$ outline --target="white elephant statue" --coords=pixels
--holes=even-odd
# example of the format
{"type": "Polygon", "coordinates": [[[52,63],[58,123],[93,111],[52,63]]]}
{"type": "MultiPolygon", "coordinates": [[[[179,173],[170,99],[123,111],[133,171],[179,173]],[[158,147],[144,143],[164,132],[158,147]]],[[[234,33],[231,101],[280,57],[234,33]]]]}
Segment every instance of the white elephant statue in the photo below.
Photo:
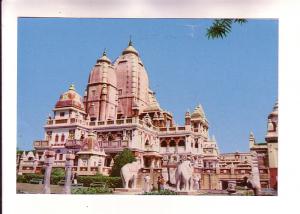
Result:
{"type": "Polygon", "coordinates": [[[136,184],[137,180],[138,172],[142,167],[141,161],[139,160],[136,161],[131,163],[129,163],[125,165],[121,168],[121,172],[120,172],[123,184],[123,188],[127,188],[125,189],[132,188],[136,188],[136,184]]]}
{"type": "Polygon", "coordinates": [[[175,176],[176,182],[177,191],[183,190],[187,191],[191,191],[192,189],[192,180],[193,168],[192,164],[189,160],[185,160],[177,166],[177,168],[175,172],[175,176]],[[182,189],[179,188],[182,186],[182,189]]]}
{"type": "Polygon", "coordinates": [[[260,195],[261,191],[261,188],[259,183],[256,183],[258,182],[254,180],[256,179],[252,179],[254,178],[250,176],[250,178],[246,177],[244,177],[244,185],[248,187],[248,188],[253,190],[254,191],[254,195],[256,196],[260,195]]]}

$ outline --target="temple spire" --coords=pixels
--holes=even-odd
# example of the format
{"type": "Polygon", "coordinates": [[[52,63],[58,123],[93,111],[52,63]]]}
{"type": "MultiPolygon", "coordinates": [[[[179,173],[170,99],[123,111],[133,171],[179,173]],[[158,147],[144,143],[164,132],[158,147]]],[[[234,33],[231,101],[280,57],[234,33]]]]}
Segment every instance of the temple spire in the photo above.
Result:
{"type": "Polygon", "coordinates": [[[69,90],[74,90],[75,92],[75,85],[73,84],[71,84],[69,88],[69,90]]]}
{"type": "Polygon", "coordinates": [[[130,36],[128,46],[133,46],[132,38],[131,34],[130,36]]]}
{"type": "Polygon", "coordinates": [[[102,55],[103,56],[107,56],[106,49],[105,47],[102,55]]]}

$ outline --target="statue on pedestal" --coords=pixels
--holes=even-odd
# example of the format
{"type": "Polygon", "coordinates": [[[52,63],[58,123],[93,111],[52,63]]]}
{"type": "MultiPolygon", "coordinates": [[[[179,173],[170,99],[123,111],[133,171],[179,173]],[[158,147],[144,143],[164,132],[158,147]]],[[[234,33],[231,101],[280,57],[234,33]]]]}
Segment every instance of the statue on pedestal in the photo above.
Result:
{"type": "Polygon", "coordinates": [[[121,176],[123,183],[123,188],[127,188],[125,189],[132,188],[136,189],[136,184],[137,180],[138,172],[142,167],[141,161],[140,159],[134,162],[130,163],[129,163],[125,165],[121,168],[121,176]]]}
{"type": "Polygon", "coordinates": [[[147,174],[144,178],[144,192],[150,192],[151,191],[150,184],[150,176],[148,175],[147,174]]]}
{"type": "Polygon", "coordinates": [[[175,176],[176,182],[177,191],[183,190],[187,191],[191,191],[192,189],[192,180],[193,168],[192,164],[190,160],[185,160],[177,166],[177,168],[175,172],[175,176]]]}

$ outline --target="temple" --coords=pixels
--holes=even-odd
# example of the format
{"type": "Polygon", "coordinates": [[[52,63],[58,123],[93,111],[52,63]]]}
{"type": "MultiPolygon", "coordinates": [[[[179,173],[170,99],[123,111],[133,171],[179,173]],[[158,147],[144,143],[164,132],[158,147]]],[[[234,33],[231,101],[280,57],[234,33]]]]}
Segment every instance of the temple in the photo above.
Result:
{"type": "Polygon", "coordinates": [[[33,142],[34,152],[24,153],[18,157],[18,173],[40,173],[45,160],[45,152],[50,150],[55,152],[54,168],[65,168],[66,154],[71,153],[75,154],[74,167],[71,169],[79,175],[93,175],[97,173],[109,176],[114,162],[114,157],[125,148],[130,149],[136,157],[141,158],[143,166],[140,173],[142,177],[151,174],[151,179],[160,174],[164,176],[167,181],[174,183],[174,173],[178,162],[188,159],[192,160],[194,164],[194,173],[201,175],[201,189],[226,189],[229,182],[233,181],[237,183],[242,182],[243,177],[258,173],[261,186],[268,188],[277,186],[278,105],[277,103],[268,118],[265,142],[259,144],[255,142],[254,134],[250,133],[249,141],[250,151],[245,153],[238,152],[221,154],[214,136],[209,135],[209,122],[201,105],[197,105],[193,111],[185,114],[185,124],[181,126],[176,125],[172,113],[160,107],[154,92],[150,89],[148,75],[139,53],[130,41],[127,47],[113,63],[108,57],[106,52],[97,60],[89,75],[86,89],[83,96],[76,92],[75,86],[71,85],[67,91],[60,96],[53,109],[53,113],[46,119],[44,139],[33,142]]]}

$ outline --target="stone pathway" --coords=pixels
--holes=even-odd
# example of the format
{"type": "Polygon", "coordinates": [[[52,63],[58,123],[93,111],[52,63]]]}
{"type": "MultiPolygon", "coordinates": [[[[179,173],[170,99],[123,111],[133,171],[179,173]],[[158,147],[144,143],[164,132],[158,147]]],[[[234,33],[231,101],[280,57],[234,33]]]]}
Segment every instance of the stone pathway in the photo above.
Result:
{"type": "MultiPolygon", "coordinates": [[[[43,186],[42,184],[37,184],[21,183],[17,183],[17,193],[30,194],[42,194],[43,186]]],[[[63,186],[55,185],[50,185],[51,187],[51,193],[56,194],[62,194],[63,192],[63,186]]]]}

